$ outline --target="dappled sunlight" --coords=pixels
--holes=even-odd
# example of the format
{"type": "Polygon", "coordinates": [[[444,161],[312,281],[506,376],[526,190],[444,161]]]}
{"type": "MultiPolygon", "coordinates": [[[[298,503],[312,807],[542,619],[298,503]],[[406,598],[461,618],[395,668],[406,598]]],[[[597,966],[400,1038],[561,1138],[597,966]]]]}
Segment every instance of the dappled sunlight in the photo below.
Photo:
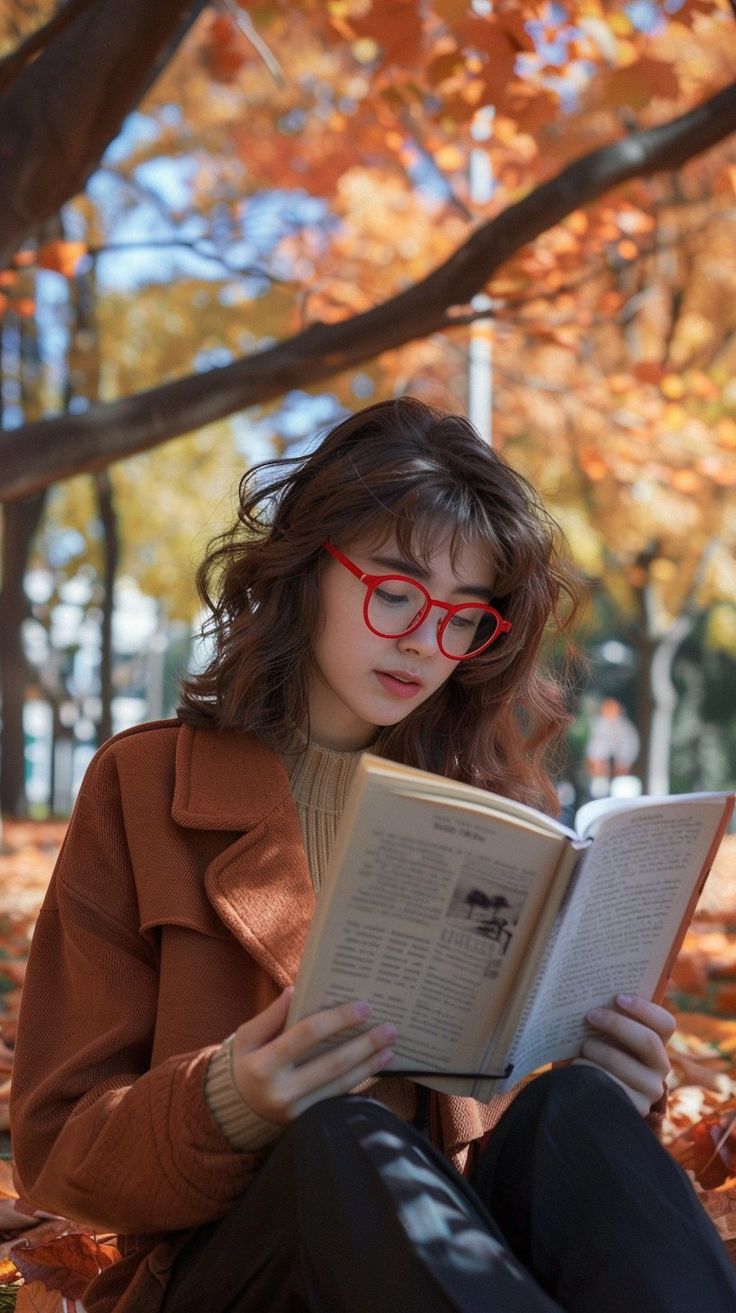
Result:
{"type": "Polygon", "coordinates": [[[474,1216],[470,1203],[465,1210],[459,1206],[458,1195],[442,1177],[416,1144],[407,1150],[406,1141],[382,1127],[363,1137],[362,1146],[391,1192],[392,1207],[410,1239],[430,1270],[451,1267],[460,1273],[488,1277],[500,1263],[509,1275],[523,1286],[525,1274],[506,1247],[486,1230],[479,1217],[474,1216]]]}

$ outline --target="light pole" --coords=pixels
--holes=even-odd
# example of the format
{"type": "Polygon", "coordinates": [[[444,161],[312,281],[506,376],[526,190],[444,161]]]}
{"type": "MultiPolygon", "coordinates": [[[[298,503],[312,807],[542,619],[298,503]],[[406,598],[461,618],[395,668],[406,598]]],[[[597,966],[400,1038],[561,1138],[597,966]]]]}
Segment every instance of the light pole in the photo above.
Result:
{"type": "MultiPolygon", "coordinates": [[[[493,445],[492,419],[493,413],[493,331],[490,313],[493,301],[484,293],[479,293],[470,301],[474,311],[489,311],[488,316],[474,321],[470,327],[468,373],[468,415],[475,428],[489,445],[493,445]]],[[[476,145],[470,149],[469,164],[469,190],[473,206],[487,204],[493,193],[493,180],[490,155],[484,146],[476,145]]],[[[476,114],[471,131],[474,142],[486,142],[492,134],[493,107],[485,107],[476,114]]]]}

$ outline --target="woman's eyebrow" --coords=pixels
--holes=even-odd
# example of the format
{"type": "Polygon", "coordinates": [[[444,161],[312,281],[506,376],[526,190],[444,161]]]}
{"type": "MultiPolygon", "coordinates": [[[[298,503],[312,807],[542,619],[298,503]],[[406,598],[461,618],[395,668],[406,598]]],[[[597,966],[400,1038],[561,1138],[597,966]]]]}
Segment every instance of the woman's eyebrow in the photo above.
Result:
{"type": "MultiPolygon", "coordinates": [[[[373,555],[371,561],[389,571],[393,571],[416,578],[424,583],[431,577],[427,570],[400,557],[373,555]]],[[[451,591],[465,596],[480,597],[486,602],[490,603],[494,597],[491,590],[484,586],[469,584],[459,584],[451,591]]]]}

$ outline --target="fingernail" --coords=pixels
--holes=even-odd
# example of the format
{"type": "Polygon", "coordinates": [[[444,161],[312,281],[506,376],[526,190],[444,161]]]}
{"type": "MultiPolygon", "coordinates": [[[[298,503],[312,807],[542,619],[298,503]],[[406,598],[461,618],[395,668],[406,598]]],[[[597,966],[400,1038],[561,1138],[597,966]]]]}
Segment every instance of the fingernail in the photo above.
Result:
{"type": "Polygon", "coordinates": [[[378,1060],[381,1065],[386,1065],[394,1058],[394,1051],[391,1047],[381,1050],[377,1056],[378,1060]]]}
{"type": "Polygon", "coordinates": [[[590,1021],[594,1023],[602,1020],[604,1016],[604,1013],[602,1009],[592,1009],[586,1013],[586,1020],[590,1021]]]}
{"type": "Polygon", "coordinates": [[[389,1023],[387,1023],[380,1027],[378,1034],[379,1039],[383,1042],[389,1044],[393,1043],[397,1036],[397,1032],[396,1027],[389,1023]]]}
{"type": "Polygon", "coordinates": [[[623,994],[616,994],[616,1002],[625,1007],[629,1007],[635,1004],[635,997],[623,994]]]}
{"type": "Polygon", "coordinates": [[[371,1005],[366,1002],[357,1002],[354,1006],[354,1012],[357,1019],[364,1019],[371,1015],[372,1009],[371,1005]]]}

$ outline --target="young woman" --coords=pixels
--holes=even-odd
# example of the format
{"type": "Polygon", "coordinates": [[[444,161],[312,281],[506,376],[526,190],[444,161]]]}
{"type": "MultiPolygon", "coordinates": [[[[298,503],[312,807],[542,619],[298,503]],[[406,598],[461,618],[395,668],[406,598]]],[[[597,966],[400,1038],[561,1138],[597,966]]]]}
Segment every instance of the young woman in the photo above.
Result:
{"type": "Polygon", "coordinates": [[[566,721],[561,691],[540,666],[540,644],[564,629],[563,604],[576,596],[571,574],[556,550],[556,531],[529,486],[481,441],[466,421],[405,399],[371,407],[341,423],[309,458],[255,469],[242,482],[239,524],[212,547],[199,576],[215,647],[207,669],[186,682],[178,720],[137,727],[104,745],[87,773],[33,941],[16,1052],[12,1112],[13,1148],[22,1191],[36,1206],[118,1234],[123,1259],[96,1279],[83,1300],[90,1313],[297,1313],[439,1312],[570,1313],[686,1313],[736,1310],[736,1282],[723,1248],[686,1180],[649,1128],[663,1095],[672,1018],[647,1000],[617,996],[591,1022],[580,1062],[530,1080],[518,1094],[483,1105],[383,1076],[396,1034],[390,1022],[371,1024],[368,1003],[356,998],[287,1027],[290,990],[353,769],[363,748],[553,809],[555,800],[542,758],[566,721]],[[340,1040],[326,1055],[305,1060],[318,1038],[340,1040]]]}

